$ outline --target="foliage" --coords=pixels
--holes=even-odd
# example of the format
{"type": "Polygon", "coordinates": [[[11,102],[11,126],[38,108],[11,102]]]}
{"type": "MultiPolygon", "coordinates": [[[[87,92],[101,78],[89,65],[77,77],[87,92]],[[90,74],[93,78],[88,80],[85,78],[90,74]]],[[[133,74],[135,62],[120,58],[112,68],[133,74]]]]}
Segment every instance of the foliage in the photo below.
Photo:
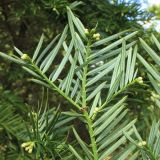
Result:
{"type": "Polygon", "coordinates": [[[0,150],[2,158],[7,159],[36,159],[48,157],[52,159],[56,159],[67,150],[67,146],[65,144],[66,138],[65,133],[69,133],[70,125],[65,125],[75,118],[73,117],[69,117],[65,112],[63,113],[60,112],[59,108],[53,108],[49,109],[48,100],[44,101],[45,97],[43,95],[43,100],[39,105],[36,112],[31,109],[30,110],[31,106],[27,106],[29,110],[24,113],[28,115],[25,119],[21,117],[25,115],[16,114],[15,110],[11,104],[7,103],[1,103],[0,107],[0,111],[1,120],[0,118],[1,135],[1,139],[2,137],[6,138],[1,141],[1,150],[0,150]],[[24,147],[24,152],[23,150],[24,147]]]}
{"type": "MultiPolygon", "coordinates": [[[[0,50],[10,55],[14,54],[13,46],[20,48],[27,54],[32,55],[35,46],[38,41],[41,34],[43,32],[45,36],[44,41],[45,44],[48,44],[50,40],[62,31],[67,22],[66,6],[70,6],[76,15],[81,18],[84,24],[89,28],[93,28],[97,23],[97,30],[103,34],[100,35],[104,36],[113,34],[123,30],[132,28],[133,30],[137,29],[144,30],[138,21],[145,21],[151,18],[149,14],[144,11],[140,10],[140,5],[138,1],[134,2],[130,1],[130,2],[119,1],[117,0],[113,3],[109,0],[105,1],[89,0],[84,0],[81,2],[76,3],[76,1],[68,0],[38,0],[23,0],[19,1],[15,0],[7,0],[3,1],[0,1],[0,21],[1,19],[0,28],[0,40],[1,38],[0,46],[0,50]],[[123,17],[121,15],[124,13],[123,17]]],[[[0,69],[1,69],[0,76],[1,83],[4,90],[14,90],[24,101],[29,103],[32,102],[36,104],[34,100],[32,92],[35,90],[39,93],[39,88],[35,85],[31,87],[28,81],[28,77],[25,73],[20,70],[18,66],[12,63],[5,61],[1,60],[0,69]]],[[[56,101],[62,101],[58,96],[56,101]]],[[[58,105],[55,100],[54,105],[58,105]]],[[[41,95],[37,95],[38,98],[41,95]]],[[[55,99],[55,96],[52,98],[55,99]]]]}
{"type": "Polygon", "coordinates": [[[149,11],[155,15],[156,19],[159,19],[160,17],[159,7],[160,7],[159,5],[151,5],[153,6],[149,7],[149,11]]]}
{"type": "Polygon", "coordinates": [[[130,0],[128,1],[112,0],[114,1],[109,0],[105,1],[101,0],[84,0],[83,2],[86,4],[82,9],[84,8],[85,12],[84,13],[84,19],[83,21],[86,26],[93,27],[98,23],[98,30],[108,35],[117,33],[118,32],[123,31],[126,29],[136,30],[140,30],[144,31],[143,27],[139,22],[143,23],[150,20],[152,16],[150,13],[142,9],[141,10],[141,5],[140,1],[134,1],[130,0]]]}
{"type": "MultiPolygon", "coordinates": [[[[136,56],[147,69],[149,79],[157,93],[152,93],[155,104],[159,106],[159,77],[160,75],[158,69],[159,61],[159,57],[147,44],[144,40],[140,39],[142,46],[156,63],[156,66],[151,66],[138,52],[138,48],[134,39],[138,32],[131,33],[128,31],[124,31],[106,38],[102,39],[100,34],[96,32],[96,28],[90,29],[85,28],[79,19],[74,15],[69,7],[67,7],[68,25],[65,26],[62,34],[58,35],[48,44],[46,48],[41,48],[44,40],[44,35],[42,35],[32,57],[15,47],[15,51],[21,56],[12,55],[10,56],[4,53],[0,52],[1,56],[21,65],[25,71],[33,76],[32,81],[37,83],[41,86],[46,87],[62,96],[70,105],[67,106],[66,111],[60,114],[59,109],[55,109],[48,107],[47,100],[41,102],[36,112],[29,107],[28,119],[26,119],[26,131],[22,134],[25,138],[18,139],[18,135],[22,132],[13,132],[15,128],[14,125],[5,128],[3,124],[7,126],[14,120],[12,124],[16,123],[19,130],[22,123],[18,124],[20,122],[15,117],[7,106],[5,110],[2,105],[2,115],[0,119],[1,125],[7,132],[16,137],[21,146],[19,155],[14,157],[22,156],[29,159],[64,159],[92,160],[117,159],[121,160],[130,159],[149,159],[154,160],[158,159],[160,154],[159,139],[159,121],[157,114],[153,117],[158,119],[153,122],[150,132],[146,141],[140,134],[142,128],[136,128],[136,118],[128,116],[133,112],[129,107],[127,99],[131,97],[131,93],[137,92],[137,86],[143,90],[144,85],[142,77],[138,77],[138,70],[136,64],[136,56]],[[75,118],[85,125],[85,131],[89,138],[83,138],[80,132],[80,128],[75,127],[73,121],[75,118]],[[72,123],[72,132],[75,138],[69,139],[67,132],[70,130],[70,126],[63,127],[69,122],[72,123]],[[62,59],[57,64],[56,61],[58,56],[62,59]],[[6,118],[9,114],[10,119],[6,118]],[[57,55],[62,52],[63,55],[57,55]],[[3,115],[4,110],[6,113],[3,115]]],[[[152,35],[153,40],[159,49],[160,44],[154,35],[152,35]]],[[[9,154],[12,158],[18,151],[12,151],[11,155],[9,154]]],[[[135,99],[133,96],[131,102],[135,99]]]]}

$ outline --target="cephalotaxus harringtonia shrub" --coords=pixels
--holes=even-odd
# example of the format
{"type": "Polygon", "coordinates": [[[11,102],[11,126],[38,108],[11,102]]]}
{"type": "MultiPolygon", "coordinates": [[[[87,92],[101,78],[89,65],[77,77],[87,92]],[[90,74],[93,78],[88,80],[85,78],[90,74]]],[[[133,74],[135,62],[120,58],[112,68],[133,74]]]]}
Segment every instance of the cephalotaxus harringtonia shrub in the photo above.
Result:
{"type": "MultiPolygon", "coordinates": [[[[136,56],[144,64],[150,73],[149,78],[153,84],[157,91],[159,91],[153,78],[160,78],[158,74],[137,52],[137,48],[136,41],[131,41],[137,32],[129,33],[126,31],[104,38],[95,29],[86,29],[78,18],[74,15],[69,7],[67,9],[68,19],[68,23],[61,34],[56,36],[47,46],[46,48],[42,49],[44,35],[42,35],[33,56],[22,52],[15,47],[15,49],[19,56],[14,55],[10,56],[1,52],[0,55],[13,61],[21,65],[25,71],[29,73],[33,76],[32,81],[46,87],[62,96],[70,105],[66,112],[62,112],[62,116],[57,110],[50,111],[47,107],[39,109],[38,113],[34,114],[30,110],[30,117],[32,121],[32,127],[28,127],[28,130],[32,129],[29,133],[34,136],[28,135],[28,139],[24,140],[21,144],[22,154],[31,158],[41,158],[71,160],[75,159],[82,160],[107,160],[111,159],[115,160],[152,159],[157,159],[160,153],[159,140],[159,123],[154,122],[147,142],[143,140],[135,127],[136,119],[132,119],[129,115],[129,108],[126,102],[128,94],[127,90],[137,85],[140,87],[144,84],[142,77],[137,77],[136,56]],[[64,127],[68,122],[72,123],[75,118],[79,119],[86,126],[86,139],[81,139],[81,129],[73,125],[72,127],[64,127]],[[67,133],[71,128],[75,138],[73,142],[67,141],[67,133]],[[63,139],[56,141],[54,133],[62,135],[63,139]],[[61,57],[59,64],[54,65],[57,57],[61,57]]],[[[159,64],[156,54],[149,49],[148,53],[159,64]]],[[[144,46],[147,45],[141,40],[144,46]]]]}

